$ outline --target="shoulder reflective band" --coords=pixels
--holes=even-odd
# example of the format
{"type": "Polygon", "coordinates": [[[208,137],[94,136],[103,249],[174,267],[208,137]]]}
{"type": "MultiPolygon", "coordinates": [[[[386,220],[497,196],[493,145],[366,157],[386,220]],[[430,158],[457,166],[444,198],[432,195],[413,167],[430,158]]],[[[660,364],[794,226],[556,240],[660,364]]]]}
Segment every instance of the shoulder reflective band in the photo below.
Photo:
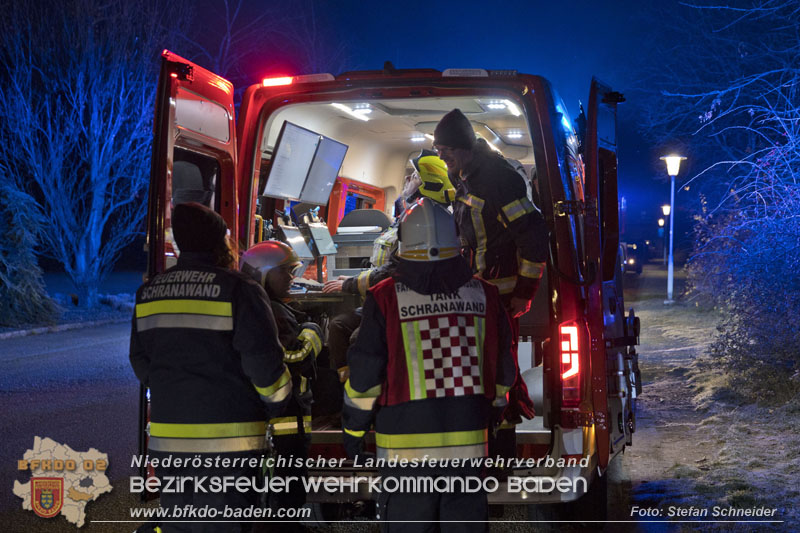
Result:
{"type": "Polygon", "coordinates": [[[519,268],[519,275],[529,278],[537,279],[541,278],[544,271],[544,263],[540,262],[535,262],[529,261],[525,259],[520,259],[519,268]]]}
{"type": "Polygon", "coordinates": [[[137,331],[143,331],[156,328],[181,328],[204,329],[223,331],[233,330],[232,306],[231,302],[196,300],[160,300],[136,305],[135,312],[137,320],[137,331]]]}
{"type": "Polygon", "coordinates": [[[526,214],[532,212],[534,209],[533,205],[527,197],[525,197],[513,201],[503,207],[502,210],[510,223],[526,214]]]}
{"type": "Polygon", "coordinates": [[[264,401],[271,403],[277,403],[282,401],[288,396],[291,391],[291,375],[288,369],[284,365],[284,371],[278,379],[272,384],[267,387],[260,387],[253,385],[264,401]]]}
{"type": "Polygon", "coordinates": [[[215,423],[205,424],[190,424],[164,423],[150,422],[150,435],[156,437],[183,438],[187,439],[198,438],[218,438],[263,435],[266,433],[266,421],[255,421],[253,422],[215,423]]]}

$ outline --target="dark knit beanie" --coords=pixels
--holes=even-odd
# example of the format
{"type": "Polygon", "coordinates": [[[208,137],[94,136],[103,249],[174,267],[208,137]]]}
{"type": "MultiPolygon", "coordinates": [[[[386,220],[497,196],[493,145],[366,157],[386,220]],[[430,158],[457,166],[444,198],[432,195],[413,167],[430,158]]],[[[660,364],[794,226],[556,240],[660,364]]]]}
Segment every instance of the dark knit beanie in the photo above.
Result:
{"type": "Polygon", "coordinates": [[[178,247],[181,252],[210,252],[214,250],[224,241],[227,231],[227,226],[223,218],[217,213],[201,204],[194,202],[178,204],[174,209],[172,219],[172,229],[174,238],[178,247]]]}
{"type": "Polygon", "coordinates": [[[469,120],[457,107],[445,115],[439,122],[434,131],[434,145],[439,145],[456,148],[470,149],[474,146],[475,140],[475,134],[469,120]]]}

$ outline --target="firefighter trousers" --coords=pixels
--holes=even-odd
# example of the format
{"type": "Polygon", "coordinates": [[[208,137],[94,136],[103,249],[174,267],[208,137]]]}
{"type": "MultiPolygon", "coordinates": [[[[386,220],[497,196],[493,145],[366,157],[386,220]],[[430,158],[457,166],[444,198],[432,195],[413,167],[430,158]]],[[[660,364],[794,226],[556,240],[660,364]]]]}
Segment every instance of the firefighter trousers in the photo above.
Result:
{"type": "MultiPolygon", "coordinates": [[[[159,526],[162,533],[191,533],[246,532],[252,531],[252,523],[229,521],[222,517],[227,512],[234,515],[233,509],[246,510],[259,505],[259,493],[253,490],[242,492],[233,487],[223,492],[212,492],[206,484],[196,488],[191,480],[187,480],[183,483],[167,481],[171,479],[178,480],[185,477],[196,479],[202,484],[202,478],[227,477],[255,479],[256,486],[263,485],[263,478],[260,467],[249,465],[225,468],[220,466],[193,468],[160,467],[155,469],[156,476],[161,479],[162,487],[172,490],[162,490],[160,497],[160,507],[169,510],[169,514],[159,526]],[[204,519],[217,521],[204,523],[204,519]],[[216,518],[210,518],[211,514],[216,514],[216,518]],[[177,522],[183,518],[187,522],[177,522]]],[[[259,458],[263,456],[264,449],[252,452],[231,454],[170,454],[174,457],[198,458],[203,461],[207,459],[216,462],[218,457],[225,458],[259,458]]],[[[150,454],[156,456],[157,452],[150,454]]]]}
{"type": "MultiPolygon", "coordinates": [[[[378,503],[383,533],[475,533],[488,531],[488,505],[487,496],[484,491],[470,493],[458,490],[459,485],[456,481],[452,492],[401,490],[394,492],[383,491],[379,496],[378,503]]],[[[381,477],[406,478],[448,477],[453,478],[480,477],[480,468],[436,469],[431,468],[401,469],[387,469],[380,470],[381,477]]]]}

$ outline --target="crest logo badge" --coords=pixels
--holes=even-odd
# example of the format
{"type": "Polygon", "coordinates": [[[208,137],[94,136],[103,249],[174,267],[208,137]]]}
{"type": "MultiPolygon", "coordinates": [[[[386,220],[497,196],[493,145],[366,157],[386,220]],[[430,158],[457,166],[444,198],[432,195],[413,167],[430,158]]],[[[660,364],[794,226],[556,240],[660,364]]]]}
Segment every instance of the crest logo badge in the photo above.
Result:
{"type": "Polygon", "coordinates": [[[64,478],[42,477],[34,477],[30,479],[32,496],[31,503],[32,508],[36,515],[45,518],[50,518],[58,515],[63,505],[64,499],[64,478]]]}

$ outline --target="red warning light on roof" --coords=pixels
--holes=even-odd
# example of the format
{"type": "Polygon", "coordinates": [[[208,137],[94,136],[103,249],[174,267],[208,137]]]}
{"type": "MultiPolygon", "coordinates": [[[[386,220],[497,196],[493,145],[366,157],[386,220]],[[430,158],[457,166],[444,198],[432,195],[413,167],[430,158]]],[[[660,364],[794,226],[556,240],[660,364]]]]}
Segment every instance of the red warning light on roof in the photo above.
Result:
{"type": "Polygon", "coordinates": [[[292,83],[293,79],[290,75],[285,77],[264,78],[262,82],[262,86],[266,87],[275,86],[288,85],[292,83]]]}

